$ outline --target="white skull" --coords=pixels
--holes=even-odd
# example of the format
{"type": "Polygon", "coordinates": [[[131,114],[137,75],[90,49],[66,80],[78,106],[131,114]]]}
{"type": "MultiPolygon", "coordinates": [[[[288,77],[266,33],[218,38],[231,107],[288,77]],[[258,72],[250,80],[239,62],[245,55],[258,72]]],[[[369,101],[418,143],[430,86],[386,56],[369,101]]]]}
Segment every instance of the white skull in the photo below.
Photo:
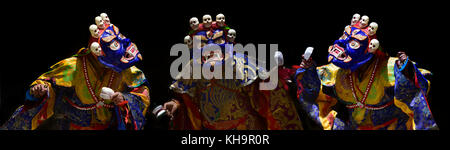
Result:
{"type": "Polygon", "coordinates": [[[234,42],[234,41],[236,37],[236,31],[233,29],[229,29],[227,35],[228,41],[230,42],[234,42]]]}
{"type": "Polygon", "coordinates": [[[104,23],[109,25],[110,24],[110,20],[107,14],[105,13],[101,13],[100,16],[104,22],[104,23]]]}
{"type": "Polygon", "coordinates": [[[92,37],[97,38],[99,37],[99,31],[97,26],[93,24],[89,27],[89,29],[90,33],[92,37]]]}
{"type": "Polygon", "coordinates": [[[186,44],[187,44],[189,48],[192,48],[192,42],[193,42],[191,37],[188,35],[186,37],[185,35],[184,42],[186,44]]]}
{"type": "Polygon", "coordinates": [[[279,66],[283,66],[284,64],[283,54],[279,51],[276,51],[274,56],[275,60],[275,61],[278,65],[279,66]]]}
{"type": "Polygon", "coordinates": [[[194,17],[192,17],[189,22],[190,23],[190,27],[194,30],[197,30],[199,25],[199,21],[198,18],[194,17]]]}
{"type": "Polygon", "coordinates": [[[360,15],[356,13],[357,14],[354,14],[351,21],[351,25],[355,25],[360,19],[360,15]]]}
{"type": "Polygon", "coordinates": [[[360,24],[360,28],[364,28],[368,25],[369,21],[369,17],[365,15],[361,17],[360,24]]]}
{"type": "Polygon", "coordinates": [[[225,22],[225,16],[222,14],[218,14],[216,17],[216,22],[219,27],[220,27],[224,26],[225,22]]]}
{"type": "Polygon", "coordinates": [[[98,28],[100,29],[104,29],[105,27],[105,25],[103,20],[100,16],[96,16],[98,17],[95,17],[95,22],[98,28]]]}
{"type": "Polygon", "coordinates": [[[372,36],[376,34],[378,28],[378,24],[376,22],[372,22],[372,24],[371,22],[368,28],[369,34],[371,36],[372,36]]]}
{"type": "Polygon", "coordinates": [[[100,56],[102,53],[101,54],[102,50],[99,44],[100,43],[94,42],[93,42],[92,44],[91,42],[90,49],[92,53],[93,51],[93,54],[97,55],[95,56],[100,56]]]}
{"type": "Polygon", "coordinates": [[[203,21],[203,25],[205,28],[209,28],[211,26],[212,22],[212,17],[210,15],[206,14],[207,15],[204,15],[202,19],[203,21]]]}
{"type": "Polygon", "coordinates": [[[374,53],[379,47],[379,43],[380,44],[378,40],[376,39],[372,39],[370,42],[369,47],[369,51],[370,53],[374,53]]]}

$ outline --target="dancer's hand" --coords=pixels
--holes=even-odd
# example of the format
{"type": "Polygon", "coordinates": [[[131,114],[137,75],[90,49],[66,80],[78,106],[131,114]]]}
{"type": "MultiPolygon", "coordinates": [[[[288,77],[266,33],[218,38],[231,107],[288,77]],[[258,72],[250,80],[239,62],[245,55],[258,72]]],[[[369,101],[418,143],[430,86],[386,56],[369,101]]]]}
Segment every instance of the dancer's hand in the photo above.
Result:
{"type": "Polygon", "coordinates": [[[300,65],[300,67],[306,69],[312,66],[313,65],[313,61],[311,56],[307,61],[304,57],[304,55],[302,55],[302,61],[300,65]]]}
{"type": "Polygon", "coordinates": [[[176,100],[172,100],[170,101],[165,103],[163,107],[163,109],[167,110],[167,113],[169,117],[171,117],[172,120],[174,117],[174,115],[177,110],[180,106],[179,102],[176,100]]]}
{"type": "Polygon", "coordinates": [[[45,96],[47,94],[48,90],[48,86],[44,84],[37,84],[33,86],[30,90],[30,94],[34,96],[36,98],[41,98],[45,96]]]}

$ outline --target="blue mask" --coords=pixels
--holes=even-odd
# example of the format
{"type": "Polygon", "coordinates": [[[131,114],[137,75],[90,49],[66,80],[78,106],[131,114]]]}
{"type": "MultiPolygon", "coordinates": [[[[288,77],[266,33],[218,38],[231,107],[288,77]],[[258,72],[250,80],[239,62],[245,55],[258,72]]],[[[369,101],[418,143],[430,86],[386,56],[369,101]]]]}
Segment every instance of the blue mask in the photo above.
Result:
{"type": "Polygon", "coordinates": [[[134,43],[133,43],[127,38],[120,33],[118,27],[111,25],[103,31],[100,37],[99,42],[104,55],[98,56],[98,61],[107,67],[110,68],[119,73],[124,70],[132,66],[136,63],[142,60],[142,56],[134,43]]]}
{"type": "Polygon", "coordinates": [[[358,28],[354,27],[347,26],[344,33],[340,39],[335,41],[333,46],[329,49],[329,53],[328,57],[331,62],[335,65],[341,68],[346,69],[350,69],[352,72],[367,62],[370,61],[374,54],[368,52],[369,40],[369,36],[362,30],[358,28]]]}

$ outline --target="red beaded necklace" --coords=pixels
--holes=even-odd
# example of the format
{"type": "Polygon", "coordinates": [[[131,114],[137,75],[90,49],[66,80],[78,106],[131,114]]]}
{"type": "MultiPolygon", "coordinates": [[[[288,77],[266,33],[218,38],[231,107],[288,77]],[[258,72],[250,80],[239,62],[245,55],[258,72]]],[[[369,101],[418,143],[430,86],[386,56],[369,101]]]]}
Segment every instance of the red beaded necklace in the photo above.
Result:
{"type": "MultiPolygon", "coordinates": [[[[96,103],[95,105],[91,106],[93,110],[93,108],[102,108],[100,107],[112,108],[115,106],[110,104],[105,104],[103,99],[100,98],[100,99],[96,96],[94,91],[90,83],[90,82],[87,70],[86,63],[86,57],[82,57],[83,61],[83,70],[84,76],[86,83],[87,86],[90,94],[93,99],[96,103]]],[[[115,77],[115,73],[116,72],[112,71],[112,74],[108,83],[108,87],[111,87],[113,81],[115,77]]]]}
{"type": "Polygon", "coordinates": [[[356,104],[348,105],[345,107],[350,108],[354,108],[358,107],[361,108],[368,107],[365,104],[365,102],[370,91],[376,73],[379,60],[380,59],[376,59],[375,67],[374,68],[370,77],[370,79],[367,86],[365,91],[361,100],[358,100],[358,98],[356,94],[356,92],[354,88],[355,87],[353,81],[352,74],[351,72],[348,76],[350,83],[353,96],[356,101],[356,104]]]}

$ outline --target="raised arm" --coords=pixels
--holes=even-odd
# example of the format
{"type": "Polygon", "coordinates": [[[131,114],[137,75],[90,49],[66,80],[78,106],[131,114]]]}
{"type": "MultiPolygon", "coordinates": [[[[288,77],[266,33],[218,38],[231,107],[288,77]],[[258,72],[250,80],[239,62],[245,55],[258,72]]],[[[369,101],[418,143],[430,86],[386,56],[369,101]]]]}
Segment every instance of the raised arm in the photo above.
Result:
{"type": "Polygon", "coordinates": [[[399,58],[396,62],[394,69],[395,81],[394,93],[395,99],[395,105],[400,108],[404,112],[410,116],[410,121],[414,121],[412,126],[409,128],[414,129],[424,130],[429,129],[437,129],[437,126],[433,118],[432,114],[428,105],[427,99],[429,87],[429,82],[422,74],[413,62],[409,60],[408,56],[403,52],[398,53],[399,58]]]}

